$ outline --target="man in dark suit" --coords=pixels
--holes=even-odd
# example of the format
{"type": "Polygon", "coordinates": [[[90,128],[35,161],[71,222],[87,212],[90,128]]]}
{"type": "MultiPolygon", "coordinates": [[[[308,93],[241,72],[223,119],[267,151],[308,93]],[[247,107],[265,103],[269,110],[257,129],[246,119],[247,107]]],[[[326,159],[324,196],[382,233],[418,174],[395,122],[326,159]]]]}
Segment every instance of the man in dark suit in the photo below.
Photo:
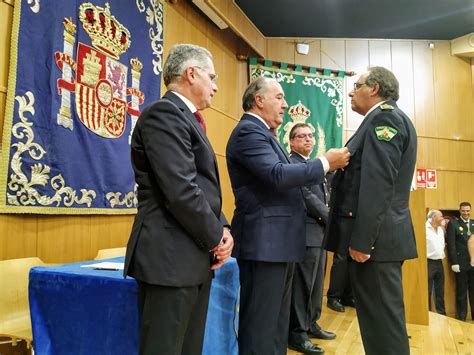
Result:
{"type": "Polygon", "coordinates": [[[399,97],[399,84],[393,73],[383,67],[373,67],[359,77],[350,93],[352,110],[366,117],[346,145],[351,153],[351,161],[348,167],[337,172],[333,180],[329,220],[326,232],[328,250],[342,254],[350,254],[349,271],[364,348],[367,355],[392,354],[409,354],[409,344],[406,329],[401,268],[403,260],[417,258],[415,238],[409,208],[409,196],[416,160],[417,140],[415,128],[406,114],[397,107],[396,102],[399,97]]]}
{"type": "Polygon", "coordinates": [[[355,307],[355,304],[352,293],[349,276],[349,268],[347,255],[335,253],[334,252],[330,275],[329,287],[327,293],[327,307],[338,312],[345,312],[345,306],[355,307]]]}
{"type": "MultiPolygon", "coordinates": [[[[326,251],[321,247],[324,236],[324,230],[327,222],[328,214],[329,193],[326,178],[322,184],[303,186],[302,190],[307,211],[306,222],[306,250],[304,260],[295,264],[292,289],[288,344],[288,348],[308,353],[323,353],[322,349],[318,348],[308,352],[306,345],[310,337],[322,339],[333,339],[337,336],[333,333],[324,330],[316,323],[321,317],[323,288],[326,260],[326,251]]],[[[289,139],[291,150],[290,159],[295,163],[302,163],[308,161],[315,144],[313,129],[306,123],[296,123],[289,132],[289,139]]]]}
{"type": "Polygon", "coordinates": [[[141,322],[140,354],[201,354],[212,274],[212,269],[218,268],[230,255],[233,245],[233,239],[227,228],[227,222],[222,212],[222,198],[215,155],[205,133],[205,126],[197,111],[210,107],[212,98],[217,91],[215,72],[210,52],[204,48],[193,45],[177,45],[171,49],[163,70],[164,81],[168,90],[161,100],[153,102],[142,113],[133,132],[131,147],[133,167],[138,188],[138,211],[127,248],[124,274],[134,277],[138,282],[140,294],[141,322]]]}
{"type": "Polygon", "coordinates": [[[474,221],[470,220],[471,204],[468,202],[462,202],[459,207],[460,217],[449,222],[447,232],[446,239],[447,243],[449,260],[451,264],[451,269],[455,272],[456,278],[456,311],[458,319],[465,321],[467,314],[467,299],[469,294],[469,302],[471,310],[471,319],[474,319],[474,268],[470,262],[470,257],[468,247],[468,242],[474,232],[474,221]]]}
{"type": "Polygon", "coordinates": [[[284,98],[284,93],[277,80],[263,77],[255,80],[247,87],[243,97],[243,108],[246,112],[232,133],[227,146],[227,162],[236,204],[232,225],[235,242],[233,255],[237,258],[240,271],[241,290],[239,324],[239,353],[244,354],[287,354],[288,330],[293,262],[303,261],[305,250],[305,220],[306,212],[300,186],[322,183],[326,171],[347,165],[349,155],[346,148],[329,150],[325,157],[298,164],[292,164],[287,154],[272,133],[282,123],[284,111],[288,106],[284,98]]]}

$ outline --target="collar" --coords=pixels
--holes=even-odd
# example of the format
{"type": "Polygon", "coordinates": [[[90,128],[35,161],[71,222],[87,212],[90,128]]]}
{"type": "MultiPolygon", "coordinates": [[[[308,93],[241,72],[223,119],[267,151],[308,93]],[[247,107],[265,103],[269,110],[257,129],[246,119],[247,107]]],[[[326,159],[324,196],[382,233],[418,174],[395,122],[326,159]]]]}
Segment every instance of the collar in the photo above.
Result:
{"type": "Polygon", "coordinates": [[[388,101],[389,100],[384,100],[380,102],[379,102],[370,108],[369,110],[364,117],[366,117],[373,111],[378,107],[382,105],[384,103],[388,101]]]}
{"type": "Polygon", "coordinates": [[[175,91],[170,91],[177,96],[182,100],[192,113],[195,113],[197,110],[194,104],[187,98],[181,94],[175,91]]]}
{"type": "Polygon", "coordinates": [[[252,112],[246,112],[246,114],[250,115],[256,118],[264,124],[267,129],[270,129],[270,127],[263,119],[263,118],[256,114],[252,112]]]}
{"type": "Polygon", "coordinates": [[[303,158],[305,160],[309,160],[309,157],[307,157],[303,155],[296,151],[292,150],[292,153],[297,154],[303,158]]]}
{"type": "Polygon", "coordinates": [[[460,216],[460,220],[467,224],[471,221],[469,220],[471,219],[465,220],[461,217],[460,216]]]}

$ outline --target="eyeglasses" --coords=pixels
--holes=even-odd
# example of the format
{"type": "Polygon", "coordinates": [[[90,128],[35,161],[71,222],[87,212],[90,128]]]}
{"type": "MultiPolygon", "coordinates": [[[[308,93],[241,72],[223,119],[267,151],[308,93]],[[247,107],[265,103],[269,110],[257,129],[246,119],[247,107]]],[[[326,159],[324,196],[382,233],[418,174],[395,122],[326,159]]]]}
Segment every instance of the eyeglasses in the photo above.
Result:
{"type": "Polygon", "coordinates": [[[299,134],[294,136],[294,138],[301,139],[303,139],[310,138],[310,139],[314,138],[314,134],[312,133],[308,133],[306,134],[299,134]]]}
{"type": "Polygon", "coordinates": [[[367,83],[361,83],[355,82],[353,88],[354,91],[356,91],[362,87],[363,85],[367,85],[367,83]]]}
{"type": "MultiPolygon", "coordinates": [[[[218,75],[214,73],[211,73],[207,72],[208,75],[212,83],[216,83],[217,79],[218,79],[218,75]]],[[[206,71],[205,69],[199,66],[195,66],[193,67],[201,70],[206,71]]]]}

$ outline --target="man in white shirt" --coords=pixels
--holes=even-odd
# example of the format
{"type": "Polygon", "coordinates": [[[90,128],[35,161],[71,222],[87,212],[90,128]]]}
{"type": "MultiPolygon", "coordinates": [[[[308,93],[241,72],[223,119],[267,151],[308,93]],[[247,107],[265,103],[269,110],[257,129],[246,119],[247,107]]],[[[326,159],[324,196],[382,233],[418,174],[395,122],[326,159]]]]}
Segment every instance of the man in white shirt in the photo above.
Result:
{"type": "Polygon", "coordinates": [[[445,243],[444,228],[442,227],[443,219],[442,213],[437,210],[430,210],[427,215],[426,228],[426,242],[428,269],[428,303],[431,311],[431,295],[434,289],[436,312],[446,316],[444,298],[444,273],[442,260],[445,256],[444,247],[445,249],[445,243]]]}

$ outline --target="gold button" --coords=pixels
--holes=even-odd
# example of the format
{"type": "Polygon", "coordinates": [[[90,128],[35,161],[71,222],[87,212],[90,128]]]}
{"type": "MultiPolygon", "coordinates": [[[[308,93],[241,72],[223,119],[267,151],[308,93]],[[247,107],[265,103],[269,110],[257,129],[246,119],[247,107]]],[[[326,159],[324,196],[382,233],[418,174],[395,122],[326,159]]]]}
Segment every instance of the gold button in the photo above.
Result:
{"type": "Polygon", "coordinates": [[[351,216],[354,214],[351,212],[349,212],[348,215],[351,216]]]}

